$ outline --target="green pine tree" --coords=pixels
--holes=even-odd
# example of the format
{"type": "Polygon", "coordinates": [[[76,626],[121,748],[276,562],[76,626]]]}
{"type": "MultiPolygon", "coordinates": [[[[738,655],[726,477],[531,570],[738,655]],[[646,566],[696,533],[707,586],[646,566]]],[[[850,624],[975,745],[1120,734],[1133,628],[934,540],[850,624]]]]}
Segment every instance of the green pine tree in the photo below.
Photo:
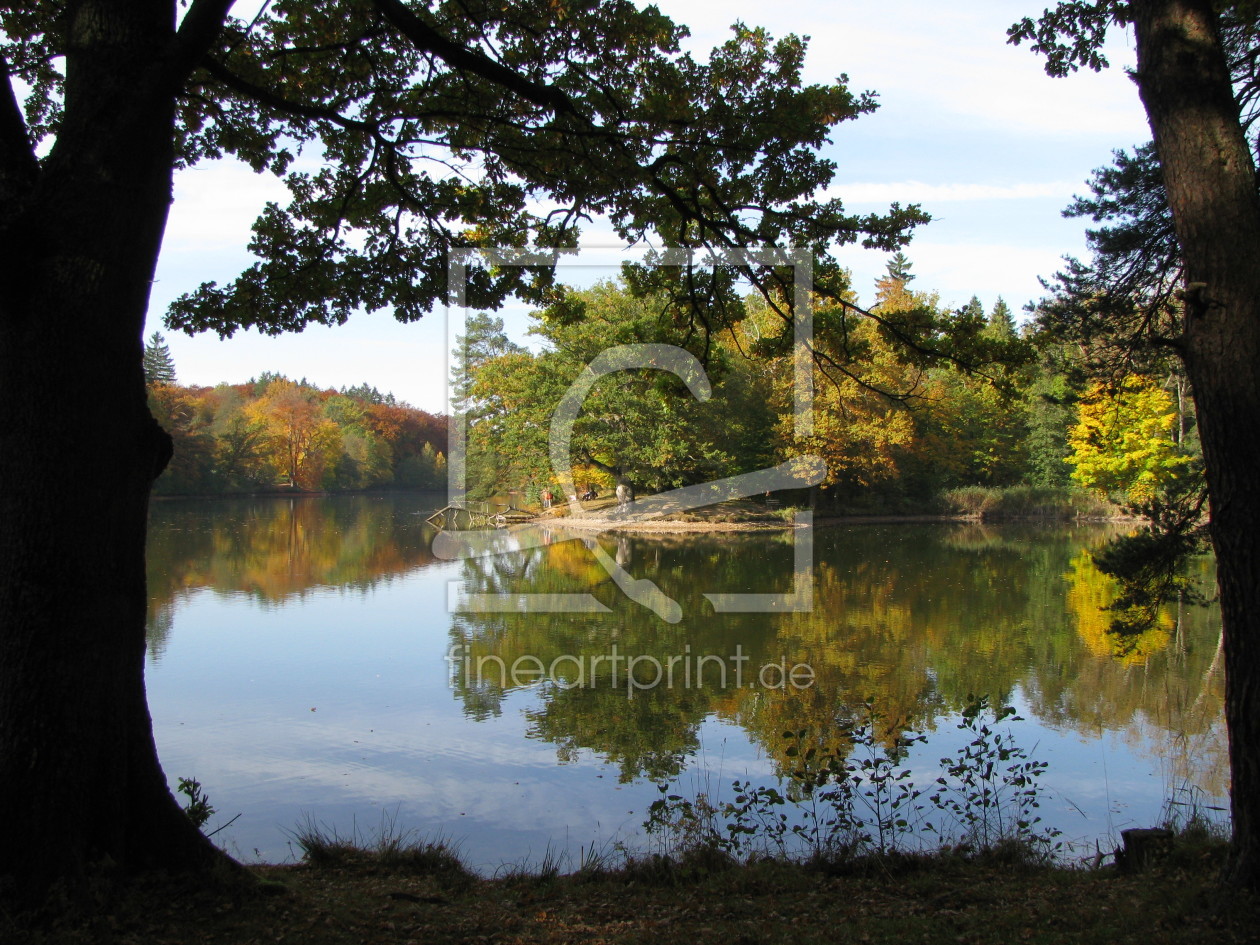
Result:
{"type": "Polygon", "coordinates": [[[999,296],[988,318],[988,324],[986,330],[986,334],[999,339],[1007,339],[1014,338],[1017,333],[1014,319],[1011,310],[1003,298],[999,296]]]}
{"type": "Polygon", "coordinates": [[[176,374],[173,358],[162,334],[155,331],[150,337],[143,354],[143,368],[147,385],[153,386],[161,384],[170,385],[176,384],[176,374]]]}
{"type": "Polygon", "coordinates": [[[966,305],[959,311],[959,315],[965,318],[976,319],[984,319],[984,311],[982,303],[977,296],[973,295],[966,305]]]}
{"type": "Polygon", "coordinates": [[[900,282],[904,285],[916,277],[910,272],[911,264],[904,252],[899,251],[887,262],[887,277],[892,280],[900,282]]]}

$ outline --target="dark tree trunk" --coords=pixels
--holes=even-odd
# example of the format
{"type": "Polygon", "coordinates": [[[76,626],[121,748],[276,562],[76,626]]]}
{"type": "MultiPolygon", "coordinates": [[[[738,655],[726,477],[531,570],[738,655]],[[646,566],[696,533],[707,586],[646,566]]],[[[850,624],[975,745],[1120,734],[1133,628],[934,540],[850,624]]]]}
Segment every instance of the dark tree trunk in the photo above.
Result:
{"type": "Polygon", "coordinates": [[[4,842],[0,846],[0,895],[22,905],[35,904],[59,885],[72,892],[96,869],[206,869],[229,860],[200,835],[171,795],[157,758],[144,689],[146,591],[144,553],[149,488],[170,456],[170,441],[148,412],[141,362],[143,321],[171,192],[173,100],[160,68],[171,45],[173,14],[170,3],[134,1],[72,5],[64,122],[56,145],[25,187],[7,189],[0,223],[0,433],[0,808],[5,811],[4,842]]]}
{"type": "Polygon", "coordinates": [[[1256,485],[1260,463],[1260,208],[1253,162],[1240,125],[1211,0],[1139,0],[1133,4],[1137,40],[1139,89],[1153,130],[1184,261],[1187,282],[1183,353],[1194,393],[1210,492],[1212,535],[1216,551],[1223,623],[1226,678],[1226,718],[1229,731],[1234,850],[1230,875],[1233,882],[1256,888],[1260,883],[1260,489],[1256,485]]]}

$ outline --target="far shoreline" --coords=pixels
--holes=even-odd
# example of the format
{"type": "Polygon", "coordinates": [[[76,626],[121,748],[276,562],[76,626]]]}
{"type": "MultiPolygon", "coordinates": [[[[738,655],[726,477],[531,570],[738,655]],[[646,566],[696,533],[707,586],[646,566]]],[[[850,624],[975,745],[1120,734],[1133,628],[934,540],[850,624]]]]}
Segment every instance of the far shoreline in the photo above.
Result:
{"type": "MultiPolygon", "coordinates": [[[[1123,514],[1101,515],[1075,514],[1065,511],[1061,514],[1017,515],[974,512],[924,512],[892,513],[814,512],[813,521],[807,525],[783,517],[793,506],[774,511],[746,501],[725,502],[642,521],[620,519],[605,514],[616,509],[616,500],[610,496],[572,515],[566,505],[559,504],[548,511],[535,508],[519,509],[536,517],[508,527],[544,526],[593,532],[646,535],[770,533],[790,531],[807,527],[825,528],[861,525],[946,524],[991,526],[1008,525],[1078,526],[1091,525],[1136,525],[1145,521],[1139,517],[1123,514]]],[[[149,501],[163,503],[170,501],[306,499],[353,497],[381,498],[403,496],[421,497],[435,503],[435,509],[444,505],[449,497],[445,490],[423,489],[397,489],[335,492],[274,489],[240,493],[151,495],[149,501]]]]}
{"type": "Polygon", "coordinates": [[[735,521],[710,520],[690,521],[668,518],[646,521],[626,521],[588,513],[579,515],[554,515],[536,518],[526,524],[558,527],[599,532],[649,534],[770,532],[788,531],[808,527],[829,527],[859,525],[933,524],[952,524],[993,526],[1002,525],[1066,525],[1075,526],[1109,524],[1121,525],[1141,523],[1142,519],[1131,516],[1083,517],[1030,516],[1026,517],[987,517],[975,514],[950,513],[862,514],[816,514],[810,525],[778,519],[751,519],[735,521]]]}

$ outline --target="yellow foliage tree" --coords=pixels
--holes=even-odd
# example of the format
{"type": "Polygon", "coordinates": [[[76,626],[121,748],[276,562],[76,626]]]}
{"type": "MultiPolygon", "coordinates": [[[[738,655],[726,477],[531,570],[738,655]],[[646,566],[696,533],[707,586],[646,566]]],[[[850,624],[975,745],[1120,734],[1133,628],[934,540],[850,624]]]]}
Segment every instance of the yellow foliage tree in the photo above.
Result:
{"type": "Polygon", "coordinates": [[[1131,505],[1154,500],[1167,485],[1186,472],[1192,458],[1175,442],[1176,408],[1169,393],[1147,378],[1128,376],[1118,388],[1095,383],[1080,403],[1077,422],[1069,436],[1070,454],[1067,461],[1074,467],[1071,477],[1087,488],[1105,494],[1121,497],[1131,505]]]}
{"type": "Polygon", "coordinates": [[[324,416],[319,401],[310,391],[287,379],[279,379],[271,383],[263,396],[245,408],[247,416],[262,427],[266,434],[267,457],[279,476],[286,477],[294,487],[313,490],[320,487],[325,466],[340,447],[340,431],[336,423],[324,416]]]}
{"type": "MultiPolygon", "coordinates": [[[[844,357],[861,363],[861,371],[842,370],[826,360],[816,370],[812,439],[803,445],[826,461],[829,470],[827,484],[848,493],[901,478],[905,456],[914,449],[916,433],[914,419],[902,398],[921,396],[926,375],[920,368],[904,362],[897,349],[876,323],[866,319],[856,320],[842,312],[820,307],[817,314],[820,321],[833,320],[842,326],[844,357]]],[[[918,293],[903,293],[895,298],[883,298],[880,306],[934,307],[937,299],[918,293]]],[[[842,355],[829,349],[828,340],[819,343],[824,356],[842,355]]],[[[783,422],[785,428],[792,418],[785,416],[783,422]]]]}

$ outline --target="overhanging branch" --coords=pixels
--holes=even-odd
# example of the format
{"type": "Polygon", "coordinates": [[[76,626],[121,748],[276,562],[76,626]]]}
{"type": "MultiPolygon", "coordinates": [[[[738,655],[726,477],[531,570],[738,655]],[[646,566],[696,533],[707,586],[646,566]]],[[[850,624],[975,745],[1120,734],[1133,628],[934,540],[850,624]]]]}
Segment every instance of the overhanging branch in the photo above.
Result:
{"type": "Polygon", "coordinates": [[[375,125],[346,117],[337,111],[287,99],[267,89],[245,80],[211,57],[206,57],[201,64],[213,77],[235,92],[260,104],[291,116],[308,119],[327,121],[347,129],[375,132],[375,125]]]}
{"type": "Polygon", "coordinates": [[[567,95],[561,91],[529,79],[483,54],[460,44],[440,34],[409,9],[401,0],[374,0],[374,4],[390,24],[421,50],[436,55],[452,67],[477,75],[500,86],[524,99],[558,114],[578,114],[577,109],[567,95]]]}

